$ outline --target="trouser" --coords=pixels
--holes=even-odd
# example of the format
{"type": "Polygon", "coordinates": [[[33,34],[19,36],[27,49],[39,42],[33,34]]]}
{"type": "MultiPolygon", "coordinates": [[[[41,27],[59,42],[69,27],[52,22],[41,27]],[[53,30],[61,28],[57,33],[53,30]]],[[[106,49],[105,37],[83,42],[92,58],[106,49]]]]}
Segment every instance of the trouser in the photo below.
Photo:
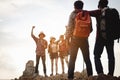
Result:
{"type": "Polygon", "coordinates": [[[108,41],[101,38],[97,38],[95,45],[94,52],[94,57],[96,70],[98,74],[103,73],[105,73],[103,71],[103,67],[100,59],[103,51],[104,47],[106,47],[108,58],[108,72],[109,70],[108,75],[109,75],[113,76],[114,72],[115,64],[114,51],[114,40],[110,40],[108,41]]]}
{"type": "Polygon", "coordinates": [[[38,73],[38,69],[40,57],[41,57],[42,61],[44,74],[46,75],[46,67],[45,60],[45,56],[42,56],[36,55],[36,64],[35,69],[35,73],[38,73]]]}
{"type": "Polygon", "coordinates": [[[86,38],[77,38],[73,37],[72,39],[70,52],[70,56],[68,68],[68,78],[69,78],[73,79],[74,77],[74,73],[75,63],[78,51],[79,47],[81,49],[83,56],[83,58],[85,62],[87,71],[87,75],[89,76],[93,74],[92,69],[92,67],[89,55],[89,48],[88,39],[86,38]]]}

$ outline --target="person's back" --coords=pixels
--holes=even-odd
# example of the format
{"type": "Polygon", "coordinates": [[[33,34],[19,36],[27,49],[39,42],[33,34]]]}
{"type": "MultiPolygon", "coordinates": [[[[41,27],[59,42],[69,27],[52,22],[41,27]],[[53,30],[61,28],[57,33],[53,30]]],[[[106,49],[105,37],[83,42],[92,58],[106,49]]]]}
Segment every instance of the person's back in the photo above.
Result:
{"type": "Polygon", "coordinates": [[[111,39],[111,37],[109,33],[111,25],[109,24],[113,23],[109,21],[112,21],[110,16],[108,20],[107,15],[108,14],[106,14],[109,9],[108,5],[107,7],[108,3],[108,0],[99,0],[98,7],[101,11],[102,12],[100,16],[99,14],[96,18],[97,20],[97,35],[94,49],[95,63],[96,70],[98,74],[102,74],[100,73],[104,74],[103,67],[100,59],[104,48],[105,46],[107,50],[108,60],[108,72],[109,70],[108,75],[109,75],[113,76],[115,65],[115,60],[113,47],[114,45],[114,41],[115,40],[111,39]]]}
{"type": "Polygon", "coordinates": [[[80,10],[80,12],[78,12],[75,18],[75,27],[73,32],[73,36],[83,38],[88,38],[92,29],[90,28],[92,28],[91,23],[91,18],[88,11],[80,10]]]}
{"type": "Polygon", "coordinates": [[[83,3],[82,1],[75,1],[74,6],[75,10],[71,13],[69,20],[68,26],[66,32],[66,37],[67,39],[71,38],[71,44],[70,49],[69,53],[70,51],[70,56],[68,70],[68,79],[70,79],[70,80],[74,78],[74,73],[75,63],[77,55],[78,49],[80,48],[82,52],[84,60],[86,64],[86,67],[88,76],[91,76],[93,74],[92,69],[92,67],[89,55],[89,49],[88,36],[86,37],[79,36],[75,36],[74,29],[75,31],[75,18],[78,12],[79,14],[80,11],[84,11],[82,9],[84,4],[83,3]]]}

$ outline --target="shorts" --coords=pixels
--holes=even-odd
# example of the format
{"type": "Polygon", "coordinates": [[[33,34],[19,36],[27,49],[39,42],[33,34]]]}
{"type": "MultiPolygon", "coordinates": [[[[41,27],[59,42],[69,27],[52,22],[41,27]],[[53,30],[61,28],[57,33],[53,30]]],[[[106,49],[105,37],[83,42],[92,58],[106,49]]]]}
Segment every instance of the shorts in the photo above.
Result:
{"type": "Polygon", "coordinates": [[[68,56],[68,52],[60,52],[59,56],[61,57],[59,58],[65,58],[63,57],[68,56]]]}
{"type": "Polygon", "coordinates": [[[53,59],[58,58],[58,53],[50,53],[50,59],[53,59]]]}

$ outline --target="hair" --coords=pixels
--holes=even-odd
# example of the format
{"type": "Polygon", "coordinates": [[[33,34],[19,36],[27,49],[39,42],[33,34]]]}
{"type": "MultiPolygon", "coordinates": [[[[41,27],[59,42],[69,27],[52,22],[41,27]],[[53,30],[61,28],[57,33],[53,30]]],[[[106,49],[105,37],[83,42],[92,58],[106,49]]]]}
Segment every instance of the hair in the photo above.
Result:
{"type": "Polygon", "coordinates": [[[50,44],[52,41],[53,40],[57,39],[55,37],[51,37],[50,40],[50,44]]]}
{"type": "Polygon", "coordinates": [[[75,1],[74,4],[75,9],[82,9],[84,4],[81,0],[77,0],[79,1],[75,1]]]}
{"type": "Polygon", "coordinates": [[[64,35],[60,35],[60,38],[64,38],[64,35]]]}
{"type": "Polygon", "coordinates": [[[98,4],[98,8],[101,7],[102,8],[107,7],[108,3],[108,0],[100,0],[98,4]]]}

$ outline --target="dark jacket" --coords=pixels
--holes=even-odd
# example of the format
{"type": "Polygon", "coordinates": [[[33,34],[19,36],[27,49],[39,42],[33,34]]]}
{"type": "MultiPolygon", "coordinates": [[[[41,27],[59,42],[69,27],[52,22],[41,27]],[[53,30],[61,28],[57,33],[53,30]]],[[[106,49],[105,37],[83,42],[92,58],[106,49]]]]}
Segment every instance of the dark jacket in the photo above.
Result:
{"type": "MultiPolygon", "coordinates": [[[[113,24],[112,19],[110,16],[113,16],[108,14],[109,12],[108,13],[109,9],[109,8],[105,10],[105,14],[106,13],[104,17],[105,21],[105,25],[106,29],[105,31],[107,39],[108,40],[112,40],[113,39],[112,36],[112,32],[111,34],[112,30],[111,32],[113,26],[112,22],[113,24]],[[109,16],[108,17],[108,15],[109,15],[109,16]]],[[[97,29],[97,34],[96,38],[102,38],[101,32],[102,34],[102,32],[100,28],[100,25],[102,17],[102,11],[100,10],[96,10],[92,11],[89,11],[89,12],[91,16],[96,18],[97,25],[96,23],[97,29]]]]}

